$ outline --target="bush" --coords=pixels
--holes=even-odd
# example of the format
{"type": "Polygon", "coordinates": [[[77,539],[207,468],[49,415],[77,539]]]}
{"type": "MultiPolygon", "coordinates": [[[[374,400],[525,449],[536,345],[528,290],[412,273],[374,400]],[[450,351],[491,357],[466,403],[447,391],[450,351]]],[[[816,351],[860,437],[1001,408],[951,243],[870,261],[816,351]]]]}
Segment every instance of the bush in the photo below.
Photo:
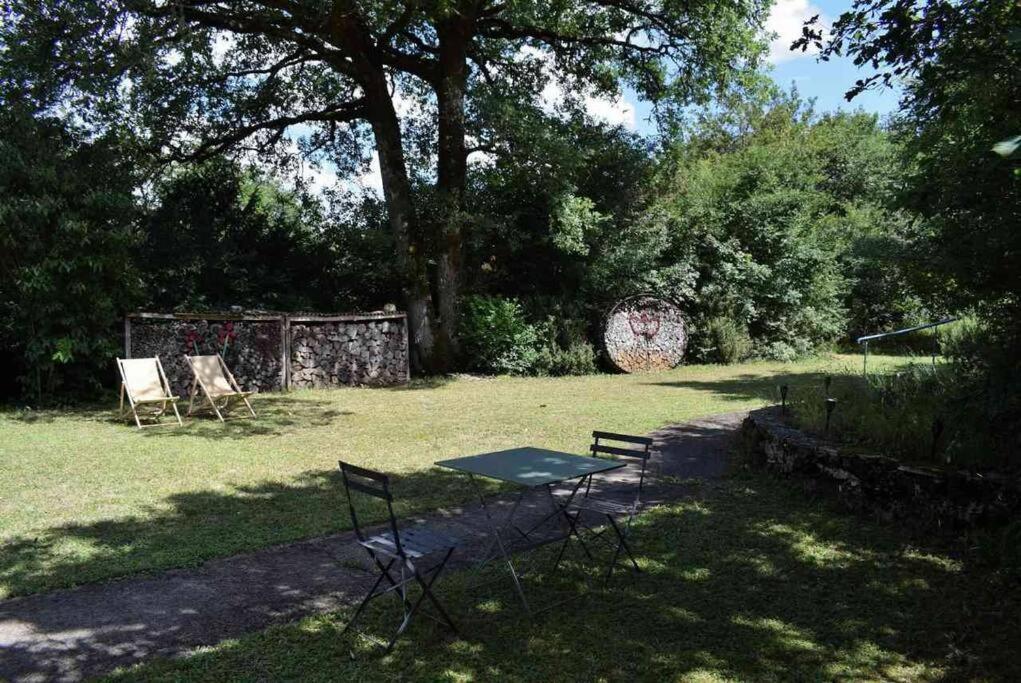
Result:
{"type": "Polygon", "coordinates": [[[41,403],[57,396],[86,395],[99,391],[104,380],[112,380],[112,360],[120,348],[120,318],[134,304],[139,282],[131,260],[135,239],[136,202],[133,195],[134,171],[113,139],[94,138],[59,121],[33,118],[26,113],[10,108],[0,114],[0,339],[8,363],[5,382],[17,376],[24,396],[41,403]]]}
{"type": "Polygon", "coordinates": [[[596,354],[592,345],[583,341],[571,343],[566,349],[555,344],[545,345],[538,352],[533,369],[535,374],[556,376],[565,375],[578,375],[593,374],[597,372],[596,359],[596,354]]]}
{"type": "Polygon", "coordinates": [[[526,321],[520,305],[516,300],[489,296],[473,296],[465,300],[460,329],[460,334],[467,367],[476,371],[499,374],[527,374],[533,370],[539,352],[538,345],[539,334],[535,327],[526,321]]]}
{"type": "Polygon", "coordinates": [[[706,360],[724,364],[731,364],[739,362],[747,358],[751,352],[752,344],[746,327],[742,324],[729,317],[718,316],[710,319],[705,325],[706,360]]]}

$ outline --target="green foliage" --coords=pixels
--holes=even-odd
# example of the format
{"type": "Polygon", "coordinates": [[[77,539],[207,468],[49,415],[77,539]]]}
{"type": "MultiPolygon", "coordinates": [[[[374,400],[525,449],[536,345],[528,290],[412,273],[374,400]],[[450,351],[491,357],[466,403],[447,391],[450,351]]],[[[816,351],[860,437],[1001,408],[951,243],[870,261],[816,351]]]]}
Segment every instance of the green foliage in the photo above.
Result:
{"type": "Polygon", "coordinates": [[[849,98],[875,84],[895,78],[905,86],[897,128],[906,150],[906,173],[900,203],[920,217],[910,236],[913,279],[935,306],[953,309],[973,308],[999,336],[1016,359],[1021,348],[1021,231],[1016,230],[1021,218],[1021,158],[1012,142],[1021,130],[1021,92],[1020,7],[1014,0],[964,0],[960,2],[889,0],[878,2],[859,0],[832,25],[824,42],[821,29],[807,38],[822,47],[822,57],[847,54],[860,63],[874,63],[881,69],[875,77],[858,82],[848,93],[849,98]]]}
{"type": "Polygon", "coordinates": [[[874,329],[882,312],[910,309],[898,287],[904,283],[891,268],[892,283],[867,293],[870,272],[857,253],[868,239],[890,240],[900,220],[884,207],[895,179],[894,148],[874,117],[861,114],[838,114],[815,117],[795,95],[766,92],[732,102],[724,113],[701,121],[689,137],[673,148],[663,175],[661,194],[649,212],[650,220],[663,222],[670,242],[658,260],[663,267],[690,275],[667,292],[685,305],[697,329],[723,315],[748,328],[757,355],[785,360],[841,337],[851,329],[874,329]],[[851,302],[856,302],[858,320],[846,320],[851,302]]]}
{"type": "Polygon", "coordinates": [[[595,374],[598,370],[598,356],[594,347],[589,341],[585,321],[566,312],[562,307],[541,302],[533,302],[533,309],[541,315],[545,315],[545,320],[536,324],[539,337],[538,351],[532,370],[532,374],[544,376],[579,375],[595,374]]]}
{"type": "Polygon", "coordinates": [[[576,341],[596,341],[604,313],[620,296],[642,292],[651,288],[652,264],[665,242],[661,226],[642,219],[641,212],[648,202],[646,191],[655,164],[640,138],[620,128],[586,125],[582,120],[558,121],[535,112],[514,146],[515,154],[495,157],[491,163],[477,169],[469,202],[476,220],[466,247],[465,289],[475,292],[518,298],[527,309],[530,320],[541,321],[553,315],[559,327],[572,327],[555,331],[559,348],[568,348],[576,341]]]}
{"type": "Polygon", "coordinates": [[[98,373],[109,376],[120,347],[119,317],[137,300],[142,290],[131,252],[136,243],[137,208],[132,193],[136,180],[114,141],[107,138],[92,139],[55,119],[34,119],[15,107],[0,114],[0,341],[25,394],[36,401],[51,400],[55,393],[72,394],[96,390],[98,373]]]}
{"type": "Polygon", "coordinates": [[[392,240],[383,226],[378,204],[369,200],[356,204],[345,203],[342,197],[335,197],[329,215],[320,200],[302,191],[284,188],[273,176],[222,158],[216,158],[199,165],[182,168],[162,181],[155,189],[155,204],[146,219],[139,260],[146,278],[148,306],[156,310],[192,310],[225,309],[233,305],[274,310],[343,310],[377,308],[400,299],[394,265],[387,256],[392,252],[392,240]]]}
{"type": "Polygon", "coordinates": [[[463,347],[470,369],[499,374],[527,374],[533,367],[537,353],[538,333],[535,327],[526,321],[521,307],[517,300],[486,296],[472,296],[465,301],[460,333],[463,347]]]}
{"type": "Polygon", "coordinates": [[[714,362],[725,364],[731,364],[739,362],[745,359],[750,355],[752,348],[752,342],[744,325],[728,317],[718,316],[710,319],[706,322],[704,331],[695,338],[702,341],[701,348],[697,348],[698,356],[714,362]]]}

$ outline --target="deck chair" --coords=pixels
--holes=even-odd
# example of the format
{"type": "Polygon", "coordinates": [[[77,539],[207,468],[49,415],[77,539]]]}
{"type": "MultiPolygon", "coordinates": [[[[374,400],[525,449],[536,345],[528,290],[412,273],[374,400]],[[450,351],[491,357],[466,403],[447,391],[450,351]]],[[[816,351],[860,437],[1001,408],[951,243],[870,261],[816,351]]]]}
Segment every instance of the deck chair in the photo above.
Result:
{"type": "Polygon", "coordinates": [[[120,415],[123,419],[128,413],[132,414],[138,428],[160,425],[159,419],[167,412],[168,406],[172,409],[179,425],[183,424],[176,405],[179,397],[172,395],[164,370],[158,357],[151,358],[117,359],[118,368],[122,379],[120,390],[120,415]],[[157,423],[142,425],[142,418],[155,419],[157,423]],[[127,398],[127,409],[124,405],[127,398]]]}
{"type": "Polygon", "coordinates": [[[578,540],[587,555],[591,557],[579,530],[586,529],[594,537],[606,541],[614,552],[606,570],[604,584],[609,582],[622,553],[626,554],[636,572],[641,572],[628,541],[631,524],[642,508],[642,494],[647,465],[653,451],[653,438],[595,431],[589,453],[594,457],[629,458],[627,469],[639,468],[638,479],[634,487],[634,500],[624,502],[591,492],[592,479],[590,475],[583,495],[575,497],[564,510],[569,526],[569,532],[564,541],[554,565],[555,570],[572,536],[578,540]],[[582,516],[584,512],[604,517],[608,525],[601,530],[595,530],[585,522],[582,516]],[[609,531],[613,531],[613,539],[604,538],[609,531]],[[614,445],[623,443],[629,446],[614,445]]]}
{"type": "Polygon", "coordinates": [[[389,652],[427,598],[439,614],[438,618],[426,612],[421,613],[447,627],[457,635],[457,628],[431,589],[457,546],[457,541],[437,531],[428,530],[421,526],[411,526],[399,530],[392,506],[392,496],[387,475],[340,461],[340,467],[352,523],[358,543],[365,549],[380,574],[363,599],[342,633],[353,630],[371,640],[375,639],[353,627],[369,602],[376,598],[392,593],[397,597],[403,609],[403,618],[396,632],[385,646],[385,652],[389,652]],[[360,525],[352,492],[385,501],[388,514],[389,530],[369,536],[360,525]],[[416,584],[420,587],[421,593],[413,603],[409,598],[408,587],[416,584]],[[415,563],[426,562],[425,558],[437,558],[428,569],[420,569],[415,563]]]}
{"type": "Polygon", "coordinates": [[[211,409],[222,423],[224,420],[223,413],[228,412],[232,403],[243,402],[253,417],[257,416],[248,399],[253,392],[242,391],[220,355],[184,356],[194,376],[190,392],[188,415],[192,415],[194,410],[211,409]],[[195,399],[199,388],[202,394],[201,402],[195,407],[195,399]]]}

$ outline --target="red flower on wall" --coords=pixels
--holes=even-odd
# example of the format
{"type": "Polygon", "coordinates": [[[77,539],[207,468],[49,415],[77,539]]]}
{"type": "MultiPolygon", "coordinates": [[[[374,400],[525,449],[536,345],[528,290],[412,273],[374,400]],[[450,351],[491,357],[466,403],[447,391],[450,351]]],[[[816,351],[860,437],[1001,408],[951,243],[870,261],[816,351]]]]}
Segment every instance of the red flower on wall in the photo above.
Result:
{"type": "Polygon", "coordinates": [[[221,327],[218,336],[218,341],[222,349],[221,351],[221,355],[225,355],[227,350],[228,344],[237,337],[234,327],[234,322],[228,321],[221,327]]]}
{"type": "Polygon", "coordinates": [[[200,338],[200,336],[194,327],[189,327],[185,329],[184,339],[185,343],[185,351],[189,353],[193,351],[195,355],[199,355],[197,343],[200,338]]]}

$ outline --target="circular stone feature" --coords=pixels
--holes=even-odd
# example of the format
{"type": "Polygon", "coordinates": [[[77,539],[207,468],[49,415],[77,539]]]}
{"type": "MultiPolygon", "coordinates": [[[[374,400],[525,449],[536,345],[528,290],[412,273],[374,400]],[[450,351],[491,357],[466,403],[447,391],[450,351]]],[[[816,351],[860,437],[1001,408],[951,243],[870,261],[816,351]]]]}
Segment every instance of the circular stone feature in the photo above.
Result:
{"type": "Polygon", "coordinates": [[[624,299],[616,304],[608,316],[604,336],[604,343],[609,357],[617,368],[626,373],[667,370],[681,363],[687,342],[686,326],[681,312],[674,304],[656,297],[642,295],[624,299]]]}

